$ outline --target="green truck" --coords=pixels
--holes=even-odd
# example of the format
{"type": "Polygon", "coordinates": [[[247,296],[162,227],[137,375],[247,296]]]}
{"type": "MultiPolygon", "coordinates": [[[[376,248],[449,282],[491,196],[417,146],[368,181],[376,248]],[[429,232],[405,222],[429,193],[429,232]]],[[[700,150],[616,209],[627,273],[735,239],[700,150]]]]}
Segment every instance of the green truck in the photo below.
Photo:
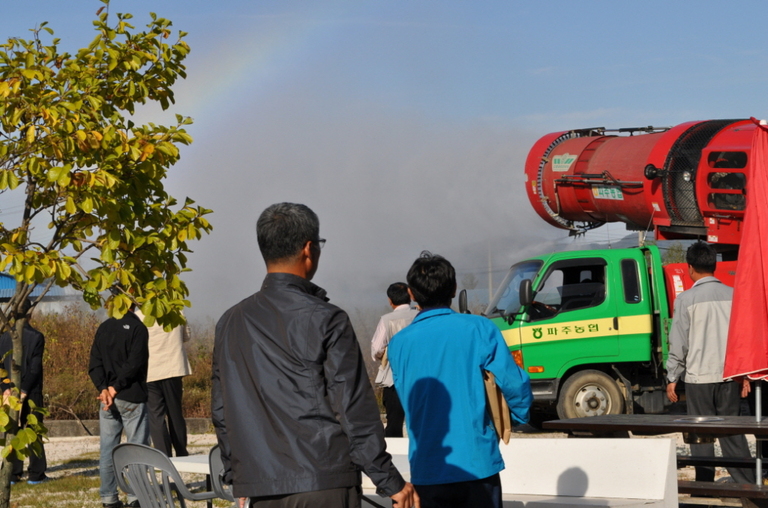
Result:
{"type": "MultiPolygon", "coordinates": [[[[530,376],[534,395],[534,417],[551,413],[555,408],[559,418],[567,418],[636,412],[661,413],[670,404],[665,394],[665,368],[674,297],[692,285],[685,264],[663,265],[656,245],[638,248],[559,252],[522,261],[512,266],[483,314],[498,326],[516,361],[530,376]]],[[[732,286],[735,273],[735,262],[718,262],[717,277],[732,286]]]]}

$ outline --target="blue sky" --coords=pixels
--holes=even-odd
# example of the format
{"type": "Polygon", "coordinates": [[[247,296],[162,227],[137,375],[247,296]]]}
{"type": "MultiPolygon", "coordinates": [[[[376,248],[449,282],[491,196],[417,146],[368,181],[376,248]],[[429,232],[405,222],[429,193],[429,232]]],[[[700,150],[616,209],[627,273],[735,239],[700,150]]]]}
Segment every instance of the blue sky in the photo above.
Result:
{"type": "MultiPolygon", "coordinates": [[[[188,129],[195,141],[172,171],[167,186],[175,197],[189,196],[213,211],[214,233],[196,245],[191,262],[192,317],[218,317],[226,308],[258,289],[264,272],[255,242],[254,223],[260,211],[275,201],[305,202],[321,216],[321,233],[328,241],[315,282],[328,289],[332,300],[349,309],[362,304],[384,304],[383,293],[388,283],[404,278],[407,268],[423,248],[453,259],[459,271],[486,280],[489,267],[495,274],[521,256],[549,249],[566,234],[547,225],[531,211],[523,191],[523,165],[528,150],[538,138],[550,132],[585,127],[671,126],[688,121],[716,118],[768,117],[765,88],[768,83],[768,45],[763,34],[768,4],[759,0],[738,2],[497,1],[489,2],[446,1],[304,2],[279,1],[113,0],[110,12],[133,12],[137,29],[147,21],[150,10],[173,21],[175,28],[189,32],[188,79],[176,86],[177,103],[172,112],[141,111],[142,121],[171,122],[169,112],[192,116],[196,122],[188,129]]],[[[91,24],[100,1],[29,0],[4,4],[0,37],[28,36],[28,29],[45,20],[70,51],[88,44],[95,34],[91,24]]],[[[597,241],[623,234],[620,227],[591,233],[597,241]]]]}

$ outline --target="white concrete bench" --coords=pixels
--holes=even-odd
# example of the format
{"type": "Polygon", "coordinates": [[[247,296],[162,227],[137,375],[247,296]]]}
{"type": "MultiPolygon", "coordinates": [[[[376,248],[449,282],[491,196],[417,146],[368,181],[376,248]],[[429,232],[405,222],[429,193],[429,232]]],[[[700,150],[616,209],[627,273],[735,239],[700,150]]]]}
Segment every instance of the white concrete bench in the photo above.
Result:
{"type": "MultiPolygon", "coordinates": [[[[612,507],[678,507],[678,500],[675,443],[670,439],[617,439],[513,438],[508,445],[499,445],[507,468],[501,474],[504,508],[535,508],[601,506],[612,507]]],[[[397,467],[406,478],[410,477],[407,461],[407,438],[387,438],[387,446],[397,467]]],[[[376,496],[373,484],[364,475],[363,490],[365,495],[380,506],[391,507],[389,500],[376,496]]]]}

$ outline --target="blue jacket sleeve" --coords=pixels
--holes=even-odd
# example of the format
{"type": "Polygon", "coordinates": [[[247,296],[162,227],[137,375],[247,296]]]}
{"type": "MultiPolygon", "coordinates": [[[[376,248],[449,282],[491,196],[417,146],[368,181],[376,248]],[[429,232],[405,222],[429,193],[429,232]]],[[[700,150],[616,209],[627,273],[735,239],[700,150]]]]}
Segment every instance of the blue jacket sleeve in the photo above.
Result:
{"type": "Polygon", "coordinates": [[[510,409],[513,421],[517,424],[527,423],[529,419],[530,409],[533,399],[529,377],[514,361],[503,338],[498,330],[493,325],[487,338],[489,351],[488,361],[484,368],[494,374],[497,384],[504,396],[510,409]]]}

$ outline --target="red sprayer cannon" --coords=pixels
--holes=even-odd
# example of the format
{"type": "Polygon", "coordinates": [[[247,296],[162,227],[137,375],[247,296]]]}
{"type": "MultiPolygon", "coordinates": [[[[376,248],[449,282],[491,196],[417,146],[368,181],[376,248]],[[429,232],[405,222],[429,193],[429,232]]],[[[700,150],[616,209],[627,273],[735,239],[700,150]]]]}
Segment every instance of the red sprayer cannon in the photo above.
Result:
{"type": "Polygon", "coordinates": [[[532,147],[526,162],[526,188],[531,205],[541,217],[554,226],[580,233],[610,222],[624,222],[631,231],[653,229],[657,239],[703,238],[712,243],[735,245],[740,243],[746,200],[746,189],[751,167],[750,149],[755,124],[748,120],[711,120],[689,122],[670,128],[636,128],[611,131],[603,128],[585,129],[547,134],[532,147]]]}

